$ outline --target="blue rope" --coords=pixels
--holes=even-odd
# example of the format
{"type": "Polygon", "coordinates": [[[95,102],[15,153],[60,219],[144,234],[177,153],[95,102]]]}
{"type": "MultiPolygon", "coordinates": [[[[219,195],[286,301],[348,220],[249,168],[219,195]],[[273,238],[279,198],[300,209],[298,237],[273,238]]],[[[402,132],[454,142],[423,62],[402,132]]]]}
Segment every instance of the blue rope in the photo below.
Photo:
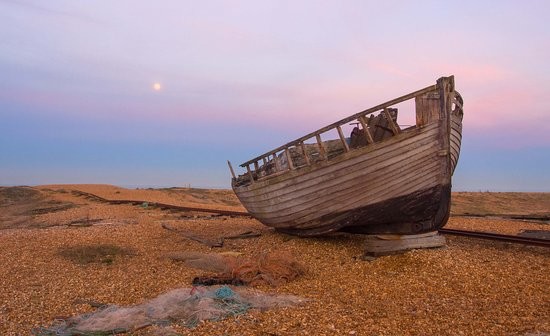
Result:
{"type": "Polygon", "coordinates": [[[214,294],[217,299],[227,299],[232,298],[235,296],[235,292],[230,288],[228,286],[224,286],[217,289],[214,294]]]}

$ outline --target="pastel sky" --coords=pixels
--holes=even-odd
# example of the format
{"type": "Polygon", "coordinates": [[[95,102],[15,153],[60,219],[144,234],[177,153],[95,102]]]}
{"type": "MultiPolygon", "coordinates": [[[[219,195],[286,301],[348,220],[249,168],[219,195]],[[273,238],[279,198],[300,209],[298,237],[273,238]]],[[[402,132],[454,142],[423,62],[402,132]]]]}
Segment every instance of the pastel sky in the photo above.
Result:
{"type": "Polygon", "coordinates": [[[161,186],[230,187],[227,159],[237,164],[348,115],[434,83],[438,77],[454,74],[457,88],[465,100],[463,147],[453,183],[454,190],[529,191],[550,191],[550,1],[452,1],[190,1],[172,0],[150,1],[0,0],[0,185],[67,183],[107,183],[125,186],[161,186]],[[161,90],[154,90],[154,83],[161,84],[161,90]]]}

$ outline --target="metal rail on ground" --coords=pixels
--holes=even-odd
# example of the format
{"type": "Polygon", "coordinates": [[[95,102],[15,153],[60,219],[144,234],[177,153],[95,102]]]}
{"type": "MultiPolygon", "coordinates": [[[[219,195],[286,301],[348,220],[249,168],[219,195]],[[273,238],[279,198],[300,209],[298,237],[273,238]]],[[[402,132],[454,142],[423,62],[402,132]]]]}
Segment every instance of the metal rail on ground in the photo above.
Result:
{"type": "Polygon", "coordinates": [[[464,230],[450,229],[443,228],[438,231],[443,234],[446,234],[485,239],[505,242],[516,243],[522,243],[520,244],[539,246],[546,247],[550,247],[550,240],[538,238],[517,236],[513,235],[506,235],[494,233],[487,232],[469,231],[464,230]]]}
{"type": "Polygon", "coordinates": [[[212,209],[208,208],[188,207],[162,203],[152,201],[136,200],[110,200],[94,194],[77,190],[73,190],[72,193],[76,195],[81,196],[101,202],[105,203],[114,204],[120,204],[141,205],[145,203],[151,207],[156,207],[161,209],[165,209],[179,211],[192,211],[199,212],[210,213],[229,216],[239,216],[250,217],[250,215],[246,212],[228,210],[212,209]]]}

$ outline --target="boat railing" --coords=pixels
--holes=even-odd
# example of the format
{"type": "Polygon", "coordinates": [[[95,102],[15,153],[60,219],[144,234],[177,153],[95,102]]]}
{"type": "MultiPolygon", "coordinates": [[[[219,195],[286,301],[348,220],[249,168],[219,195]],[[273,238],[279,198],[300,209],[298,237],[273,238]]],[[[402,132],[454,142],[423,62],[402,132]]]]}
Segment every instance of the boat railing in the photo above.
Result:
{"type": "MultiPolygon", "coordinates": [[[[379,112],[383,113],[388,123],[389,129],[394,135],[399,133],[399,128],[390,115],[390,107],[403,102],[437,90],[437,84],[427,87],[391,100],[347,117],[283,145],[243,163],[240,166],[247,169],[247,182],[253,183],[256,181],[265,177],[272,177],[297,168],[292,158],[291,149],[295,154],[298,153],[303,159],[303,165],[309,166],[313,161],[308,155],[307,146],[306,141],[315,139],[317,150],[314,154],[318,156],[317,160],[329,160],[329,154],[321,137],[322,134],[336,129],[344,152],[348,152],[351,150],[342,130],[342,126],[351,122],[356,122],[361,125],[367,145],[375,142],[373,136],[369,130],[367,116],[374,113],[379,112]],[[270,169],[267,172],[268,165],[270,169]]],[[[229,161],[228,163],[234,181],[237,178],[229,161]]]]}

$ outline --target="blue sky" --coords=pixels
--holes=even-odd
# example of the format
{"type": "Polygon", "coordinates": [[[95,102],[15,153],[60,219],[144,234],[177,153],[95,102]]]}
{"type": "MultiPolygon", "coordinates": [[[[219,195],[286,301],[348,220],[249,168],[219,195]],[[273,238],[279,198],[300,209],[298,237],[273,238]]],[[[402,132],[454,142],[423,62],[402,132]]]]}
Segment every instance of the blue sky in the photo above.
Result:
{"type": "Polygon", "coordinates": [[[439,76],[454,74],[465,103],[463,151],[454,178],[454,190],[550,191],[550,103],[547,98],[550,85],[550,27],[547,23],[548,1],[501,1],[497,7],[492,2],[392,1],[254,1],[94,1],[12,1],[0,0],[0,185],[63,183],[109,183],[119,185],[230,187],[227,159],[237,164],[328,123],[410,91],[433,84],[439,76]],[[160,83],[163,89],[155,91],[152,84],[160,83]]]}

